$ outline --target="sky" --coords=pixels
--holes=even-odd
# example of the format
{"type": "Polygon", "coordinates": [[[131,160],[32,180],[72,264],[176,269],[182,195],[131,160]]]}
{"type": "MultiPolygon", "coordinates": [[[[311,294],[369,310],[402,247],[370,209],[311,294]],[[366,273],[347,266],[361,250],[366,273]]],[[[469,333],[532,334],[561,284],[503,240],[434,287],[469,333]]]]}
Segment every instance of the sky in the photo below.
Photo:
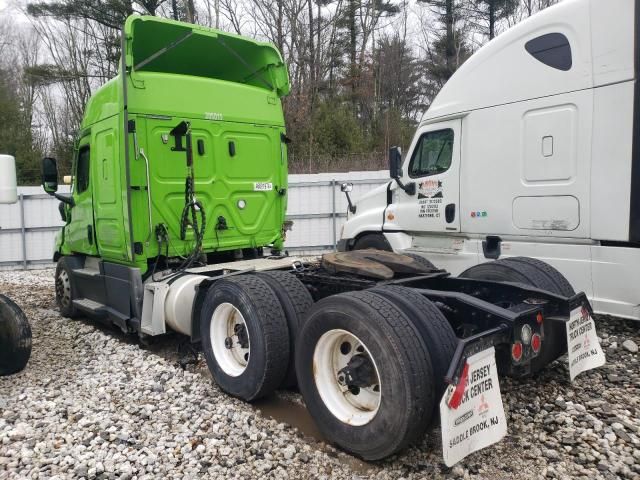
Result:
{"type": "Polygon", "coordinates": [[[10,16],[14,19],[19,23],[25,23],[29,21],[15,6],[17,2],[16,0],[0,0],[0,17],[10,16]]]}

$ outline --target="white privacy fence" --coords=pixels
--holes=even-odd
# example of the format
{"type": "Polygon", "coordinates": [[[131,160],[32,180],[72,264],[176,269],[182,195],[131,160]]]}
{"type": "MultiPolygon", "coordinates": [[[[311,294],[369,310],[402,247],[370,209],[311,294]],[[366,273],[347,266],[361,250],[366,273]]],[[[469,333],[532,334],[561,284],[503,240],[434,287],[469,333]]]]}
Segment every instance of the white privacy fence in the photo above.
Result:
{"type": "MultiPolygon", "coordinates": [[[[388,171],[359,172],[289,175],[289,184],[287,219],[293,221],[293,230],[288,232],[285,247],[291,254],[311,254],[334,249],[340,237],[341,228],[346,218],[347,204],[345,196],[340,190],[340,184],[347,181],[354,184],[352,198],[357,199],[369,190],[388,181],[388,171]]],[[[59,201],[45,193],[41,187],[18,187],[19,198],[17,203],[12,205],[0,205],[0,269],[37,268],[51,264],[55,234],[63,224],[58,211],[59,201]]],[[[68,192],[68,186],[60,189],[61,193],[68,192]]]]}

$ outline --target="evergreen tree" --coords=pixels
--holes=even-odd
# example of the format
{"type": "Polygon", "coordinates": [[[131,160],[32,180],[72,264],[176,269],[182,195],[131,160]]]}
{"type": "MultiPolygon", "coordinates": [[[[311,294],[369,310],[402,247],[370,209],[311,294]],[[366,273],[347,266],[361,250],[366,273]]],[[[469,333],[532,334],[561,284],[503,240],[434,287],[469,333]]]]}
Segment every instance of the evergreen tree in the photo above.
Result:
{"type": "Polygon", "coordinates": [[[467,44],[464,32],[457,26],[463,7],[462,0],[417,0],[421,3],[429,5],[436,17],[440,27],[429,49],[426,69],[439,89],[471,54],[471,50],[467,44]]]}
{"type": "Polygon", "coordinates": [[[490,40],[494,38],[496,34],[496,24],[501,20],[507,17],[513,13],[519,5],[519,0],[476,0],[476,15],[487,24],[488,28],[487,34],[490,40]]]}

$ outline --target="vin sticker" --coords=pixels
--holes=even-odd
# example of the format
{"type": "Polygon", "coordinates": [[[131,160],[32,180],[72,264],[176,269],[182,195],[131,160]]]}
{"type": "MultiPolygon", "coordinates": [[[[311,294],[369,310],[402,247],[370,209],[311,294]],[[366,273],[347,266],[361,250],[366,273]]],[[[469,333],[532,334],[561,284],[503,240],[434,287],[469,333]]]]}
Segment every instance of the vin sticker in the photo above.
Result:
{"type": "Polygon", "coordinates": [[[269,191],[273,190],[273,183],[269,182],[255,182],[254,185],[254,191],[269,191]]]}
{"type": "Polygon", "coordinates": [[[566,323],[568,354],[570,377],[572,382],[576,376],[585,371],[599,367],[605,364],[606,360],[605,355],[600,345],[597,335],[594,321],[589,314],[588,310],[582,306],[573,310],[570,314],[570,321],[566,323]]]}
{"type": "Polygon", "coordinates": [[[468,358],[467,362],[468,366],[467,375],[460,380],[464,383],[464,390],[458,405],[454,409],[450,405],[450,401],[457,386],[450,384],[440,403],[441,428],[444,462],[449,468],[472,453],[500,441],[507,434],[507,425],[499,386],[494,346],[468,358]]]}

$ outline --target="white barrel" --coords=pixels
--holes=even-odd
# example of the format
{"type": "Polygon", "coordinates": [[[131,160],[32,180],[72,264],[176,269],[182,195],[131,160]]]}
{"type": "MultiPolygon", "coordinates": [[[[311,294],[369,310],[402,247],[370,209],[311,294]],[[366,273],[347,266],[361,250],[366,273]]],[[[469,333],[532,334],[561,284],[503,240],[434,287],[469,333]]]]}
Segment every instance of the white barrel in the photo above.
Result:
{"type": "Polygon", "coordinates": [[[200,282],[209,277],[201,275],[185,275],[174,281],[169,287],[169,291],[165,300],[165,323],[172,329],[180,333],[187,335],[191,335],[191,321],[192,307],[196,292],[196,287],[200,282]]]}
{"type": "Polygon", "coordinates": [[[13,156],[0,154],[0,204],[16,203],[17,199],[16,170],[15,167],[15,160],[13,156]]]}

